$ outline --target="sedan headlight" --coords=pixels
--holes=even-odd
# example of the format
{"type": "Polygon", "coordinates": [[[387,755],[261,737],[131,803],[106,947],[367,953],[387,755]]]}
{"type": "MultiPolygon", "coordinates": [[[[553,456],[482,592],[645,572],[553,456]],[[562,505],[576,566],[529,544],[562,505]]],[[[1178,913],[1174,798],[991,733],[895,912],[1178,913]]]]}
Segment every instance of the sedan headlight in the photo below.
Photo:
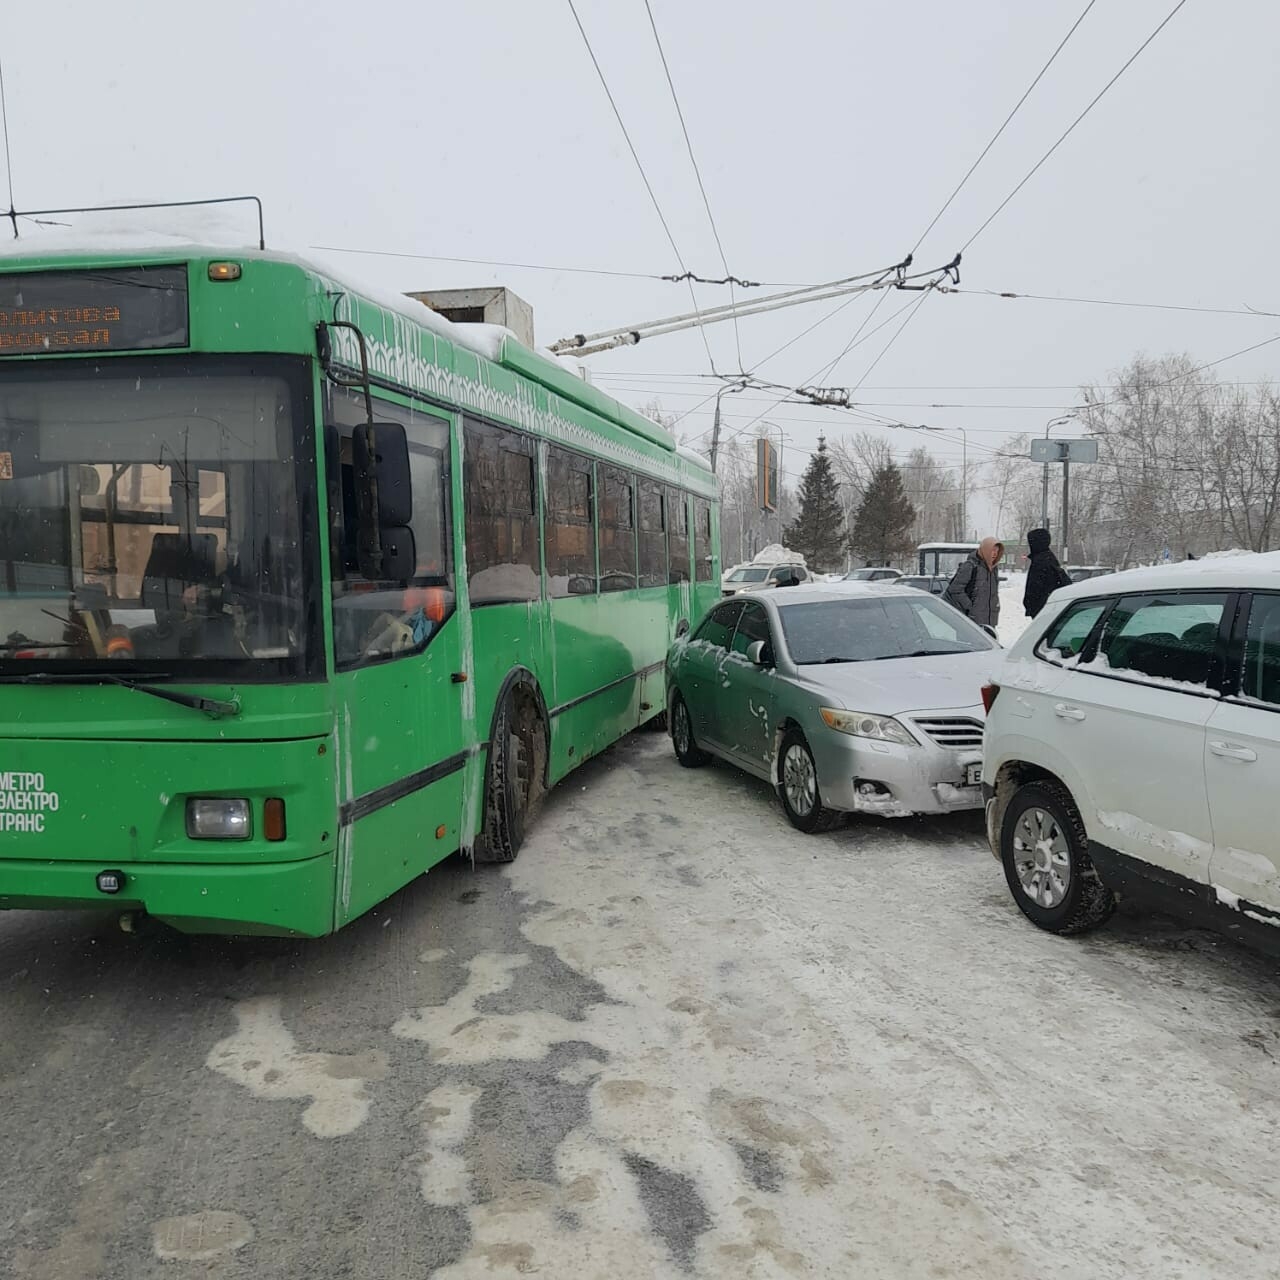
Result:
{"type": "Polygon", "coordinates": [[[251,833],[250,809],[247,799],[233,799],[206,797],[194,797],[187,800],[186,815],[186,828],[189,839],[234,840],[248,839],[251,833]]]}
{"type": "Polygon", "coordinates": [[[917,745],[916,741],[903,725],[894,718],[857,711],[851,711],[828,708],[820,708],[820,715],[828,727],[851,735],[908,746],[917,745]]]}

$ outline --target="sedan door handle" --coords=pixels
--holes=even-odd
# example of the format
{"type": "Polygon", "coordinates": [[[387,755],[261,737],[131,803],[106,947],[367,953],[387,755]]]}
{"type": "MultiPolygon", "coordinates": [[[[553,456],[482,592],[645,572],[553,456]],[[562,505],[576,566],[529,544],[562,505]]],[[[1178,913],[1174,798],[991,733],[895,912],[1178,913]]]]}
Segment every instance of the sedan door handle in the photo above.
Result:
{"type": "Polygon", "coordinates": [[[1221,741],[1211,741],[1209,744],[1211,752],[1215,755],[1225,759],[1243,762],[1256,762],[1257,756],[1255,751],[1245,747],[1241,747],[1221,741]]]}
{"type": "Polygon", "coordinates": [[[1086,713],[1078,707],[1072,706],[1063,703],[1059,703],[1054,706],[1055,715],[1063,719],[1077,721],[1082,721],[1086,719],[1086,713]]]}

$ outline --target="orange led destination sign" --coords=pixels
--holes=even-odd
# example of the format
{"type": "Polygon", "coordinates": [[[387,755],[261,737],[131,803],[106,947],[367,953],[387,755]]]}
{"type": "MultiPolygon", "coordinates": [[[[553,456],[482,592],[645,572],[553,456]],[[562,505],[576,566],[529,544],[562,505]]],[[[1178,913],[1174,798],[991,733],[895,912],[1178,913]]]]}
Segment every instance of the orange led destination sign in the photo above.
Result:
{"type": "Polygon", "coordinates": [[[185,265],[8,274],[0,274],[0,356],[32,356],[94,351],[150,350],[189,345],[187,274],[185,265]]]}

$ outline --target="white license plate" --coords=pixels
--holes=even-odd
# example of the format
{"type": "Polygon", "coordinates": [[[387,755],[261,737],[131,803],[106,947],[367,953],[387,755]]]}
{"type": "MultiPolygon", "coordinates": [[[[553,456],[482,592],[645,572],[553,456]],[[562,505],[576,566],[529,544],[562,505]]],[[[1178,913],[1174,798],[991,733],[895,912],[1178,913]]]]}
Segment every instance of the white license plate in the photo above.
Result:
{"type": "Polygon", "coordinates": [[[977,786],[981,784],[982,776],[982,765],[978,763],[966,765],[965,776],[965,784],[968,786],[977,786]]]}

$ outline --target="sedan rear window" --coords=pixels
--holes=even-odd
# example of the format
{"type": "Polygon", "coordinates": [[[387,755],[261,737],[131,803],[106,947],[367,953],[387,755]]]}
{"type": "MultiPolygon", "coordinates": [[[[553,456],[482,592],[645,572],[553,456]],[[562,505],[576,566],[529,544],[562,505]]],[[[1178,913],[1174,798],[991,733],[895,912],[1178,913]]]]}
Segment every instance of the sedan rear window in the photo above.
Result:
{"type": "Polygon", "coordinates": [[[953,608],[921,593],[917,596],[875,596],[871,598],[834,598],[830,601],[797,603],[778,608],[789,653],[798,665],[875,660],[984,651],[997,647],[988,635],[953,608]]]}

